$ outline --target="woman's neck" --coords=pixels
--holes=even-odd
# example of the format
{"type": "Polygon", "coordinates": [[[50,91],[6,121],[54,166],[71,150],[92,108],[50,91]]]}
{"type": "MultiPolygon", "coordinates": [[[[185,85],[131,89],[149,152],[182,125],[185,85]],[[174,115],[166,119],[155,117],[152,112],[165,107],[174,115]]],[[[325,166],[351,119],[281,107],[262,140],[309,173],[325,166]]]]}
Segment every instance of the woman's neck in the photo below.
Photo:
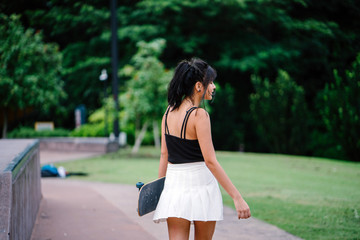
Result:
{"type": "Polygon", "coordinates": [[[199,107],[201,101],[202,100],[195,97],[191,99],[190,97],[186,97],[183,102],[185,102],[186,105],[189,105],[189,107],[199,107]]]}

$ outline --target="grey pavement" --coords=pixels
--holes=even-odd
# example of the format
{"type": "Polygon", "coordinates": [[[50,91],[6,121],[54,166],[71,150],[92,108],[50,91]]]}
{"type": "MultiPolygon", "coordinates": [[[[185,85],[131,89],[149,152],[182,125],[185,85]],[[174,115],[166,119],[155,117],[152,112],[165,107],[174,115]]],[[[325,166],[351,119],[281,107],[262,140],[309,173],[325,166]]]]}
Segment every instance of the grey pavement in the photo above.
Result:
{"type": "Polygon", "coordinates": [[[40,161],[43,166],[43,164],[61,162],[75,160],[88,158],[101,155],[103,153],[95,152],[84,152],[64,151],[57,151],[45,150],[41,150],[40,153],[40,161]]]}
{"type": "MultiPolygon", "coordinates": [[[[140,217],[136,213],[138,192],[135,186],[129,185],[91,182],[77,181],[69,179],[51,178],[42,178],[42,189],[43,197],[31,240],[47,240],[74,239],[78,240],[87,239],[110,239],[137,240],[168,239],[166,223],[155,224],[152,220],[153,213],[140,217]]],[[[235,210],[224,206],[224,220],[217,223],[216,230],[213,239],[218,240],[238,239],[253,240],[283,240],[291,240],[300,239],[274,226],[252,217],[246,220],[237,220],[235,210]]],[[[41,163],[49,163],[53,161],[45,158],[47,156],[53,156],[53,153],[49,154],[41,154],[41,163]]],[[[72,154],[68,153],[67,158],[63,155],[55,158],[65,160],[68,158],[75,159],[76,153],[72,154]]],[[[190,239],[193,239],[193,227],[191,230],[190,239]]]]}

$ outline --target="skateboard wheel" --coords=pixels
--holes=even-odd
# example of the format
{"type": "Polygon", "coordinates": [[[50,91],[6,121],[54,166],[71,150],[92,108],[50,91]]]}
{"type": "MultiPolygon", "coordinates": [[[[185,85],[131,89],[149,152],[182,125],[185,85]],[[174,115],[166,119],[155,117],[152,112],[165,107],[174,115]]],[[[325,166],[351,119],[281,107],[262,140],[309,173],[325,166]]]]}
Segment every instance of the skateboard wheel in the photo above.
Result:
{"type": "Polygon", "coordinates": [[[145,184],[142,182],[138,182],[137,184],[136,182],[136,186],[140,191],[141,187],[145,184]]]}

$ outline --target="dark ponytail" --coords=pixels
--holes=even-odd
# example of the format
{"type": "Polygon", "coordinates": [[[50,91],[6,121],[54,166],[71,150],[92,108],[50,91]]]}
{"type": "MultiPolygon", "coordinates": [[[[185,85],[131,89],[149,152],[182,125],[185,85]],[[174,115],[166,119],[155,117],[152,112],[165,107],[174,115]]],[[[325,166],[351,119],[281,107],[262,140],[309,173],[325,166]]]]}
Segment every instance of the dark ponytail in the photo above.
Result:
{"type": "MultiPolygon", "coordinates": [[[[184,60],[179,63],[175,70],[173,78],[169,84],[168,91],[168,102],[173,111],[178,108],[185,97],[192,97],[194,89],[194,85],[199,81],[203,84],[206,90],[210,82],[214,81],[216,77],[216,71],[209,65],[204,61],[200,59],[196,58],[192,58],[190,61],[184,60]]],[[[203,99],[205,95],[205,91],[203,97],[203,99]]]]}

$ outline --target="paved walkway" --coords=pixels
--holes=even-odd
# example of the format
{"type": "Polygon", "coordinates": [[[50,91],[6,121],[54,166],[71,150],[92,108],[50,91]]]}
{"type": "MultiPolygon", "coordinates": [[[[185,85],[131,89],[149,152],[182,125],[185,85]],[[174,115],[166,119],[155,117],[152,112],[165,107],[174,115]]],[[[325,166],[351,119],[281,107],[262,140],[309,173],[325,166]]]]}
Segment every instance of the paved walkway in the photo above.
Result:
{"type": "MultiPolygon", "coordinates": [[[[75,181],[70,178],[66,179],[54,178],[42,178],[42,189],[43,197],[31,240],[58,240],[62,239],[87,240],[117,239],[126,240],[157,240],[168,239],[167,232],[166,223],[156,224],[152,222],[152,213],[142,217],[138,216],[136,211],[138,191],[135,186],[127,185],[75,181]]],[[[256,240],[268,240],[277,239],[296,240],[300,239],[274,226],[261,221],[253,217],[247,220],[236,220],[236,213],[231,209],[225,206],[224,211],[224,221],[218,222],[213,240],[243,239],[256,240]]],[[[53,154],[41,154],[41,164],[52,162],[45,156],[53,156],[53,154]]],[[[66,160],[65,157],[58,156],[56,159],[61,159],[66,160]]],[[[67,153],[74,159],[76,153],[72,154],[67,153]]],[[[190,239],[193,239],[193,230],[192,228],[190,239]]]]}
{"type": "Polygon", "coordinates": [[[65,152],[44,150],[40,150],[40,159],[41,165],[43,165],[49,163],[53,163],[67,161],[75,160],[79,159],[83,159],[101,155],[101,153],[93,152],[65,152]]]}

